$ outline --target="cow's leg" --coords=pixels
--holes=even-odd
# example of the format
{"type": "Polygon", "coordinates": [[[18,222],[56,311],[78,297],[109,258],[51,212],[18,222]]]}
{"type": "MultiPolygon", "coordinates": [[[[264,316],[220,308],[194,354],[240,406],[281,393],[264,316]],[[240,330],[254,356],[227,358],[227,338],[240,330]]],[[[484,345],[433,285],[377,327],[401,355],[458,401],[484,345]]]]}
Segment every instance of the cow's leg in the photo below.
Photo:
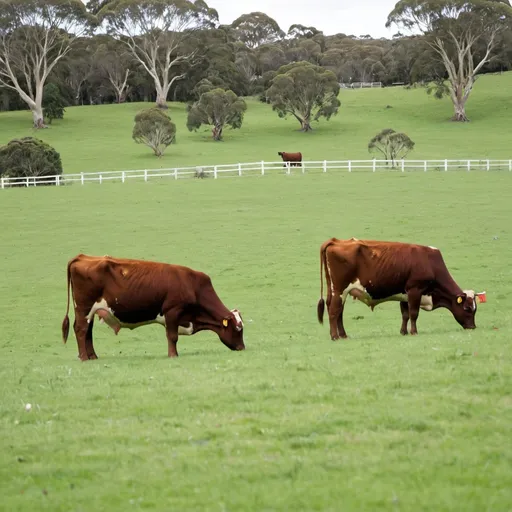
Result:
{"type": "Polygon", "coordinates": [[[343,326],[343,322],[342,318],[344,306],[339,293],[335,291],[334,294],[328,302],[328,308],[330,327],[331,340],[336,340],[340,338],[347,338],[347,336],[343,326]]]}
{"type": "Polygon", "coordinates": [[[75,308],[75,313],[74,330],[77,341],[78,349],[78,356],[80,360],[85,361],[89,359],[86,341],[89,327],[86,317],[86,313],[75,308]]]}
{"type": "Polygon", "coordinates": [[[401,335],[407,335],[408,333],[407,325],[409,320],[409,306],[407,302],[400,301],[400,308],[402,316],[402,325],[400,331],[401,335]]]}
{"type": "Polygon", "coordinates": [[[409,316],[411,325],[410,334],[413,335],[418,335],[416,323],[419,313],[421,301],[421,291],[415,290],[409,290],[408,294],[408,304],[409,316]]]}
{"type": "Polygon", "coordinates": [[[88,325],[85,342],[87,357],[88,355],[88,359],[98,359],[98,358],[94,350],[93,341],[93,333],[94,319],[93,317],[88,325]]]}
{"type": "Polygon", "coordinates": [[[178,315],[170,313],[165,314],[166,333],[168,344],[168,357],[178,357],[177,347],[178,337],[178,327],[179,329],[178,315]]]}

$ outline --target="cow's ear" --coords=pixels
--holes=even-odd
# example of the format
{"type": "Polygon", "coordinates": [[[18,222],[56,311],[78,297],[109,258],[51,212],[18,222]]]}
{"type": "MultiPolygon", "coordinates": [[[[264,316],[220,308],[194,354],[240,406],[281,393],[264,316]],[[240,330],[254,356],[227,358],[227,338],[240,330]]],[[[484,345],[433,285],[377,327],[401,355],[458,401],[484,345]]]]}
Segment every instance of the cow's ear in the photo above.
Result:
{"type": "Polygon", "coordinates": [[[226,318],[224,318],[222,322],[223,326],[226,327],[228,326],[228,319],[226,318]]]}

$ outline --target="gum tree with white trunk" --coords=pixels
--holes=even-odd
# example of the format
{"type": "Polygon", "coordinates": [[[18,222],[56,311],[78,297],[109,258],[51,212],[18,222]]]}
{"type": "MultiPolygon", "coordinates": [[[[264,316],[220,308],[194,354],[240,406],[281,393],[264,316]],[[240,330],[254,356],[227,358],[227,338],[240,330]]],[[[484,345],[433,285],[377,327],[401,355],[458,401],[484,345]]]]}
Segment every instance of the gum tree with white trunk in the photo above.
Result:
{"type": "Polygon", "coordinates": [[[202,0],[113,0],[104,4],[98,14],[100,20],[106,23],[108,32],[127,45],[135,59],[139,62],[154,81],[157,96],[156,103],[158,107],[166,109],[169,90],[175,81],[184,78],[185,74],[180,71],[184,63],[192,64],[197,52],[187,43],[197,30],[216,27],[219,15],[202,0]]]}
{"type": "Polygon", "coordinates": [[[443,89],[448,93],[452,101],[454,109],[452,120],[461,122],[468,121],[465,108],[478,74],[484,65],[489,62],[497,50],[499,33],[509,27],[512,16],[512,9],[508,0],[400,0],[388,17],[386,26],[396,25],[414,31],[419,31],[424,34],[424,40],[434,51],[445,68],[449,83],[447,88],[441,87],[437,96],[443,96],[443,89]]]}
{"type": "Polygon", "coordinates": [[[32,112],[34,128],[44,128],[43,108],[42,103],[44,86],[48,77],[57,63],[69,52],[75,40],[86,33],[91,26],[92,18],[87,12],[84,4],[79,0],[0,0],[0,85],[16,91],[32,112]]]}

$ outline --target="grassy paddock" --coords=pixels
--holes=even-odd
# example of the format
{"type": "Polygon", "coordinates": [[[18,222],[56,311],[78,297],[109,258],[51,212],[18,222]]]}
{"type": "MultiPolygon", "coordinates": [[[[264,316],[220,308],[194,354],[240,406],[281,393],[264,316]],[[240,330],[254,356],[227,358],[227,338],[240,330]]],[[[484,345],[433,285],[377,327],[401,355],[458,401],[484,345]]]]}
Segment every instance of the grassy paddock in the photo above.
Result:
{"type": "MultiPolygon", "coordinates": [[[[512,502],[510,427],[512,423],[510,257],[510,173],[329,173],[325,175],[267,176],[250,180],[167,181],[2,191],[0,202],[2,217],[0,300],[1,317],[0,488],[2,510],[96,511],[157,510],[245,511],[325,510],[506,511],[512,502]],[[168,360],[164,329],[155,325],[115,335],[103,325],[94,327],[98,361],[78,362],[74,336],[65,347],[60,340],[60,326],[66,306],[65,266],[68,259],[79,252],[143,258],[185,264],[208,272],[227,307],[240,307],[245,321],[246,352],[230,353],[211,332],[180,338],[178,360],[168,360]],[[420,312],[418,337],[401,337],[399,304],[380,305],[373,313],[361,303],[349,303],[345,312],[348,341],[331,343],[327,326],[316,322],[316,304],[319,297],[319,245],[330,236],[411,241],[439,246],[454,277],[462,287],[488,291],[488,303],[479,306],[476,331],[464,332],[447,311],[420,312]],[[29,413],[23,409],[27,401],[34,405],[29,413]]],[[[128,142],[119,148],[118,167],[129,167],[138,148],[128,142]]],[[[89,163],[77,159],[74,170],[84,170],[102,159],[90,141],[89,163]]],[[[473,130],[473,126],[445,125],[443,131],[473,130]]],[[[266,135],[289,132],[276,122],[266,135]]],[[[82,112],[116,111],[116,106],[82,112]]],[[[477,149],[466,143],[465,153],[477,149]]],[[[137,108],[123,105],[118,112],[137,108]]],[[[370,99],[373,90],[359,96],[370,99]]]]}
{"type": "Polygon", "coordinates": [[[135,143],[131,138],[134,116],[142,108],[150,106],[143,103],[116,105],[73,107],[66,109],[64,120],[55,120],[49,129],[36,132],[31,128],[31,115],[27,112],[0,113],[0,145],[15,137],[34,135],[54,146],[61,153],[65,173],[152,168],[279,160],[277,151],[301,151],[306,160],[369,159],[367,144],[374,135],[385,127],[406,132],[417,145],[408,158],[426,159],[511,158],[510,145],[507,137],[512,113],[512,72],[501,75],[485,75],[478,79],[467,106],[468,115],[473,122],[464,124],[449,122],[453,110],[449,98],[439,101],[427,95],[424,89],[405,90],[401,87],[379,89],[345,90],[340,91],[341,108],[339,114],[327,122],[314,123],[314,132],[305,134],[298,131],[299,125],[295,119],[280,120],[270,106],[248,98],[248,110],[241,130],[225,130],[225,142],[212,142],[209,129],[190,133],[186,127],[185,104],[170,104],[170,114],[177,127],[177,144],[170,147],[161,159],[154,157],[150,149],[135,143]]]}

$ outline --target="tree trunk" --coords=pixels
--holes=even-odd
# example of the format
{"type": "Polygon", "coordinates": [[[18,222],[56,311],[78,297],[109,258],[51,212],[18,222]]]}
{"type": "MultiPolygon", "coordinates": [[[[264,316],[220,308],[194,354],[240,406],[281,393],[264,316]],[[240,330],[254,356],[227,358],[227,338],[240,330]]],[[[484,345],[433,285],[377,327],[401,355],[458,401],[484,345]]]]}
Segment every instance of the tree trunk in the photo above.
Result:
{"type": "Polygon", "coordinates": [[[168,106],[166,102],[167,98],[168,88],[168,86],[165,82],[163,85],[159,83],[160,82],[155,80],[156,96],[156,106],[159,108],[164,109],[168,109],[168,106]]]}
{"type": "Polygon", "coordinates": [[[312,131],[312,129],[309,119],[303,119],[301,122],[301,131],[305,132],[312,131]]]}
{"type": "Polygon", "coordinates": [[[460,89],[454,94],[452,95],[452,99],[454,107],[454,114],[451,121],[460,122],[468,122],[469,120],[465,112],[465,104],[467,100],[467,96],[463,94],[462,95],[460,89]]]}
{"type": "Polygon", "coordinates": [[[219,125],[215,125],[212,130],[212,135],[214,140],[218,141],[222,140],[222,135],[223,127],[219,125]]]}
{"type": "Polygon", "coordinates": [[[34,128],[38,129],[43,128],[45,127],[42,109],[42,107],[37,105],[32,108],[33,122],[34,128]]]}

